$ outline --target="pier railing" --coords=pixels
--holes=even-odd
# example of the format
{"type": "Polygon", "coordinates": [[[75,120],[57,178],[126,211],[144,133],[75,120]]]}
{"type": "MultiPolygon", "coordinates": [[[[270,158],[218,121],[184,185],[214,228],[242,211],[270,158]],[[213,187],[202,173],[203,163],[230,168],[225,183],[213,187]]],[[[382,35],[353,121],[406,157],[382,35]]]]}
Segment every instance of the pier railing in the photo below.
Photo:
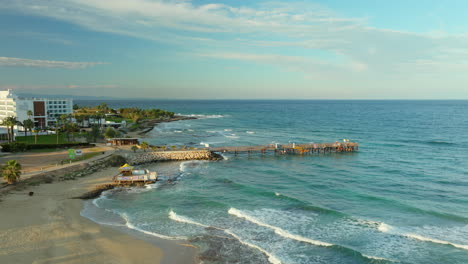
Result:
{"type": "Polygon", "coordinates": [[[259,153],[273,152],[281,154],[301,154],[314,153],[337,152],[350,152],[357,151],[359,147],[358,143],[354,142],[334,142],[330,143],[318,143],[296,144],[295,143],[289,144],[273,144],[254,146],[240,146],[218,147],[212,147],[207,149],[214,152],[228,153],[232,153],[236,154],[241,153],[248,153],[261,152],[259,153]]]}

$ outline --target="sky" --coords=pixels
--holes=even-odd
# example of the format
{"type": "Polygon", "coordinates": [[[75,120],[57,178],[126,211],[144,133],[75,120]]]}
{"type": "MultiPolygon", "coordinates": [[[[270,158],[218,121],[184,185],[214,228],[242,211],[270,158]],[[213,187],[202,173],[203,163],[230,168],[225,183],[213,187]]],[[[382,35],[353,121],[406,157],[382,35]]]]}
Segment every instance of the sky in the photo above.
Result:
{"type": "Polygon", "coordinates": [[[230,0],[0,0],[0,90],[12,89],[18,93],[51,94],[64,94],[82,96],[107,96],[119,98],[176,99],[468,99],[468,19],[465,14],[468,9],[468,1],[403,0],[381,1],[372,0],[282,1],[230,0]]]}

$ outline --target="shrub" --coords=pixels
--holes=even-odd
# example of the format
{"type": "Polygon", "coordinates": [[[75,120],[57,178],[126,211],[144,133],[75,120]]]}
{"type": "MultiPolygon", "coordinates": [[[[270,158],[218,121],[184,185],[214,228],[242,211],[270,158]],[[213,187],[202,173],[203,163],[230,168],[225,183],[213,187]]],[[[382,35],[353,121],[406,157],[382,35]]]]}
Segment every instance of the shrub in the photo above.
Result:
{"type": "Polygon", "coordinates": [[[27,150],[27,144],[25,143],[15,142],[11,142],[13,143],[8,143],[0,145],[2,146],[2,152],[16,152],[23,151],[27,150]]]}
{"type": "Polygon", "coordinates": [[[17,152],[36,149],[50,149],[63,148],[63,149],[75,147],[91,147],[95,146],[94,144],[86,143],[76,143],[54,144],[30,144],[18,142],[12,142],[14,143],[9,143],[1,144],[2,148],[2,152],[17,152]]]}
{"type": "Polygon", "coordinates": [[[127,161],[126,160],[123,156],[117,155],[113,155],[108,159],[107,163],[108,165],[113,167],[120,166],[124,165],[127,161]]]}

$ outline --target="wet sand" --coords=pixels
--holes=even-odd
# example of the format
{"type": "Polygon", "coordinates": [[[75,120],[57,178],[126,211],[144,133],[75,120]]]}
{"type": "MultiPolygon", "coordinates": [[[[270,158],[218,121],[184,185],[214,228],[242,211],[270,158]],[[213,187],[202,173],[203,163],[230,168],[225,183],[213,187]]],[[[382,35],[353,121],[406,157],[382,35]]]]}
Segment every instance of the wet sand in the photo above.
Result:
{"type": "Polygon", "coordinates": [[[117,228],[98,224],[80,215],[83,205],[83,201],[69,198],[78,196],[88,191],[95,185],[108,182],[111,175],[115,174],[116,168],[110,168],[79,179],[66,181],[56,181],[52,183],[26,187],[21,190],[16,190],[0,197],[0,263],[117,263],[196,263],[196,249],[183,241],[169,241],[146,235],[124,228],[117,228]],[[28,195],[30,191],[34,192],[33,196],[28,195]]]}

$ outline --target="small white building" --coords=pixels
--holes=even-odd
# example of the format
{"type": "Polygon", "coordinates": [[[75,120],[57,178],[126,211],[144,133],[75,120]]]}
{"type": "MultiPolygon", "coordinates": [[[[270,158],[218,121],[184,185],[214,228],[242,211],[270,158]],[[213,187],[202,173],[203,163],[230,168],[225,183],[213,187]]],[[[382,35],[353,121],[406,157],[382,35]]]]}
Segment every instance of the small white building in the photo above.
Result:
{"type": "Polygon", "coordinates": [[[43,128],[49,126],[54,126],[61,115],[65,114],[67,115],[73,113],[73,99],[69,98],[68,99],[56,98],[29,98],[17,96],[10,90],[5,91],[0,91],[0,120],[10,116],[16,117],[18,121],[22,122],[30,118],[33,120],[37,128],[43,128]],[[28,117],[28,111],[32,111],[33,115],[28,117]]]}

